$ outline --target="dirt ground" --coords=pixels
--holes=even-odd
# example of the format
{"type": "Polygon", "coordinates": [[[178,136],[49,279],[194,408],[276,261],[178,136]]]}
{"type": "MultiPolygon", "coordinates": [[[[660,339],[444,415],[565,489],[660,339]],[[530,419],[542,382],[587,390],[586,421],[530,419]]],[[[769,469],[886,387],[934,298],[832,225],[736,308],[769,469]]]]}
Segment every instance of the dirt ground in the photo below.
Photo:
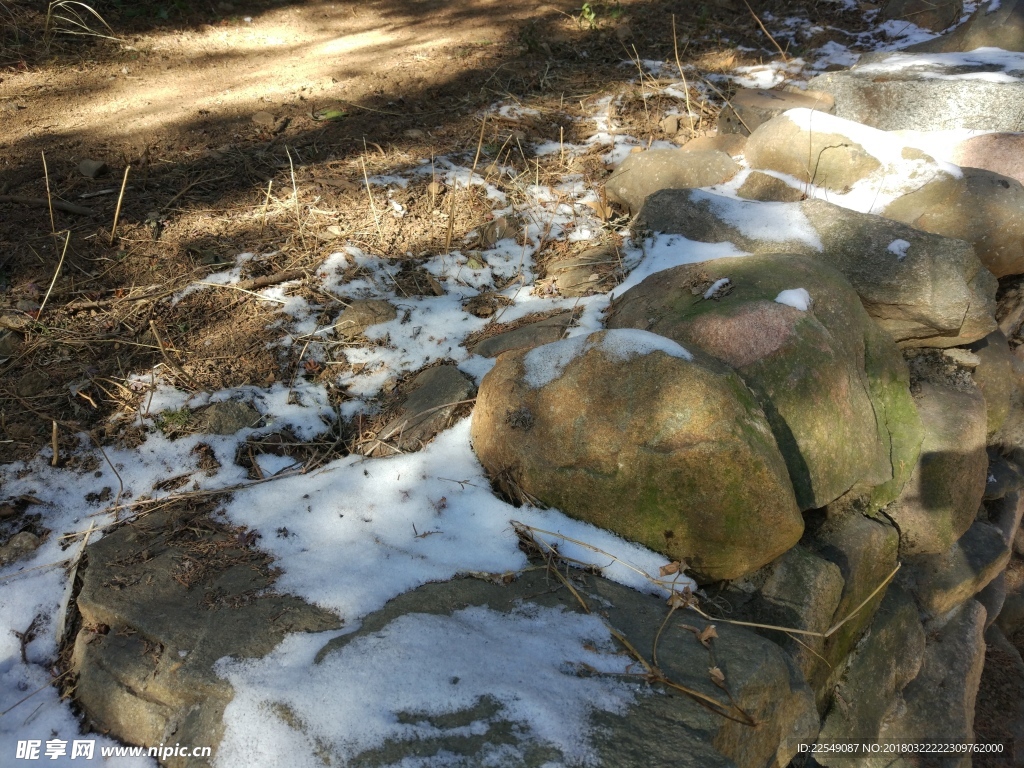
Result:
{"type": "MultiPolygon", "coordinates": [[[[198,391],[308,377],[322,381],[339,401],[348,395],[332,386],[339,369],[304,361],[302,345],[274,349],[274,308],[239,290],[202,291],[172,305],[170,295],[250,252],[265,256],[248,263],[250,287],[308,275],[342,243],[351,243],[398,264],[435,255],[490,219],[492,204],[480,193],[411,185],[393,198],[409,215],[379,223],[374,210],[388,203],[381,188],[367,189],[365,177],[402,169],[445,154],[485,169],[495,161],[548,181],[571,171],[598,188],[607,171],[597,151],[567,162],[557,153],[536,158],[529,147],[539,141],[581,142],[594,131],[594,106],[606,95],[622,96],[615,119],[640,140],[666,139],[660,120],[675,103],[648,93],[658,82],[641,76],[636,60],[676,61],[710,74],[775,58],[778,53],[753,16],[799,14],[824,27],[864,28],[860,14],[810,0],[716,0],[679,3],[668,0],[517,0],[300,2],[296,0],[91,0],[96,16],[82,6],[41,0],[0,0],[0,463],[30,457],[55,440],[64,456],[87,431],[98,444],[138,442],[141,435],[113,416],[136,409],[141,396],[128,377],[159,365],[183,389],[198,391]],[[495,103],[520,104],[537,111],[521,119],[480,118],[495,103]],[[101,161],[106,167],[92,179],[80,170],[82,160],[101,161]]],[[[978,730],[999,735],[999,685],[987,679],[978,730]]],[[[294,289],[322,307],[323,323],[331,322],[344,307],[337,298],[317,292],[309,283],[294,289]]],[[[693,133],[711,130],[720,104],[690,88],[702,116],[693,133]]],[[[335,448],[358,438],[358,426],[339,425],[331,436],[335,448]]],[[[836,31],[827,29],[803,41],[807,50],[821,45],[836,31]]]]}
{"type": "MultiPolygon", "coordinates": [[[[59,1],[48,20],[45,2],[0,0],[0,360],[0,461],[28,457],[54,437],[71,446],[76,432],[98,429],[97,440],[126,438],[107,418],[139,399],[125,377],[161,363],[184,389],[205,390],[316,375],[329,385],[338,368],[316,370],[300,365],[298,349],[282,355],[269,349],[271,308],[239,291],[203,291],[171,307],[169,294],[251,252],[270,256],[251,262],[251,280],[308,274],[344,241],[389,259],[415,259],[443,252],[447,243],[487,221],[492,205],[481,195],[463,195],[451,206],[447,190],[409,187],[398,201],[412,215],[377,226],[373,207],[387,204],[378,188],[370,200],[363,175],[394,171],[440,155],[454,155],[467,164],[480,146],[480,168],[497,160],[546,179],[571,170],[597,183],[607,171],[596,154],[561,165],[558,155],[533,158],[531,141],[580,141],[593,132],[593,103],[605,94],[625,94],[617,118],[638,139],[666,138],[658,124],[668,104],[642,95],[654,82],[638,83],[637,59],[681,60],[710,73],[771,58],[775,50],[741,0],[680,4],[659,0],[587,3],[510,0],[336,2],[141,0],[94,0],[96,15],[59,1]],[[538,113],[518,122],[493,118],[481,128],[481,111],[497,102],[528,105],[538,113]],[[100,160],[107,168],[94,179],[78,170],[81,160],[100,160]],[[49,211],[47,197],[87,211],[49,211]],[[71,34],[78,22],[107,37],[71,34]],[[127,180],[115,233],[111,231],[125,173],[127,180]]],[[[856,13],[839,19],[832,4],[769,2],[752,3],[757,13],[799,11],[813,19],[858,28],[856,13]]],[[[692,90],[704,116],[694,127],[698,133],[711,126],[718,107],[692,90]]],[[[335,298],[319,295],[325,320],[343,309],[335,298]]]]}

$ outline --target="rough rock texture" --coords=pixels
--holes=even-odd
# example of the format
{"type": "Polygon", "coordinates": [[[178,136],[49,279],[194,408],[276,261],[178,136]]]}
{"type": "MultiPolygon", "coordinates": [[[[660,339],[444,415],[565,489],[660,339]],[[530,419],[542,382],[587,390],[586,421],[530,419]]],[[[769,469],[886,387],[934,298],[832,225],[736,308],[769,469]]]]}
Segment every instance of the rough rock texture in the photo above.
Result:
{"type": "Polygon", "coordinates": [[[978,593],[975,598],[978,603],[982,605],[986,612],[985,630],[994,624],[1004,604],[1007,593],[1005,571],[1002,572],[978,593]]]}
{"type": "Polygon", "coordinates": [[[987,434],[990,439],[997,434],[1004,425],[1011,410],[1018,388],[1018,383],[1014,368],[1014,357],[1002,332],[997,330],[985,338],[972,344],[969,349],[977,355],[979,362],[972,374],[975,381],[985,398],[987,418],[987,434]]]}
{"type": "MultiPolygon", "coordinates": [[[[824,634],[831,626],[842,597],[845,581],[839,566],[814,553],[803,545],[797,545],[765,567],[741,580],[733,581],[725,597],[733,607],[734,617],[758,623],[824,634]]],[[[826,638],[813,635],[801,635],[798,640],[791,635],[771,630],[756,630],[787,650],[805,679],[813,679],[818,669],[826,638]]]]}
{"type": "Polygon", "coordinates": [[[843,663],[869,625],[886,593],[886,588],[880,588],[891,576],[898,563],[898,531],[884,519],[869,518],[840,504],[823,512],[815,513],[808,518],[808,528],[803,544],[823,558],[834,563],[840,568],[844,581],[842,597],[834,615],[834,622],[852,617],[825,641],[818,664],[807,678],[815,692],[820,706],[826,705],[843,663]]]}
{"type": "Polygon", "coordinates": [[[963,10],[963,0],[889,0],[882,9],[882,19],[906,21],[934,32],[939,32],[945,29],[960,18],[963,10]]]}
{"type": "Polygon", "coordinates": [[[865,333],[871,322],[852,289],[840,273],[812,258],[789,254],[775,254],[716,260],[657,273],[617,299],[607,320],[608,328],[642,328],[703,350],[736,369],[761,403],[786,462],[801,510],[822,507],[862,481],[877,485],[893,478],[888,435],[880,435],[865,369],[865,333]],[[692,295],[691,285],[728,278],[733,290],[720,299],[708,300],[692,295]],[[807,290],[815,304],[804,312],[774,301],[781,291],[798,287],[807,290]]]}
{"type": "Polygon", "coordinates": [[[404,453],[419,450],[439,432],[451,425],[454,416],[464,402],[473,396],[476,386],[454,365],[440,365],[425,370],[415,376],[408,385],[406,395],[393,418],[378,431],[377,442],[369,444],[369,455],[394,455],[393,447],[404,453]]]}
{"type": "Polygon", "coordinates": [[[955,67],[937,62],[927,54],[901,53],[864,57],[861,64],[849,70],[823,74],[811,79],[807,87],[831,94],[836,100],[838,116],[884,130],[948,130],[966,127],[985,130],[1012,132],[1021,130],[1020,116],[1024,103],[1024,82],[992,82],[981,79],[943,79],[948,75],[992,71],[989,66],[955,67]]]}
{"type": "Polygon", "coordinates": [[[397,317],[397,310],[387,301],[375,299],[357,299],[350,302],[348,306],[339,317],[335,325],[335,332],[340,338],[350,341],[359,337],[370,326],[390,321],[397,317]]]}
{"type": "Polygon", "coordinates": [[[986,501],[1000,499],[1019,490],[1024,486],[1024,473],[1016,462],[1009,461],[990,449],[989,454],[989,465],[984,498],[986,501]]]}
{"type": "Polygon", "coordinates": [[[639,210],[648,195],[658,190],[709,186],[727,181],[737,173],[739,168],[729,155],[718,150],[696,151],[685,152],[672,149],[656,149],[629,155],[616,169],[605,185],[606,196],[610,201],[624,206],[634,213],[639,210]]]}
{"type": "MultiPolygon", "coordinates": [[[[1011,766],[1024,762],[1024,662],[1019,651],[998,627],[987,627],[985,634],[986,648],[985,665],[977,698],[975,725],[975,735],[977,743],[990,743],[1004,739],[1009,742],[1007,752],[1011,766]]],[[[976,759],[975,765],[981,766],[981,759],[976,759]]]]}
{"type": "Polygon", "coordinates": [[[814,130],[808,131],[783,114],[757,127],[748,139],[744,155],[751,168],[770,170],[786,174],[803,183],[811,183],[827,189],[841,192],[883,168],[879,159],[853,139],[841,133],[830,132],[826,129],[814,130]]]}
{"type": "Polygon", "coordinates": [[[1013,492],[996,501],[988,502],[985,506],[985,514],[982,519],[986,519],[999,530],[1007,547],[1012,549],[1020,531],[1021,520],[1024,513],[1024,494],[1017,492],[1013,492]]]}
{"type": "Polygon", "coordinates": [[[572,312],[564,312],[487,338],[474,344],[469,351],[485,357],[495,357],[503,352],[514,349],[531,348],[560,340],[564,336],[572,318],[572,312]]]}
{"type": "Polygon", "coordinates": [[[835,112],[835,101],[830,95],[823,93],[813,93],[801,91],[767,90],[759,89],[741,89],[734,94],[719,115],[717,125],[720,134],[737,134],[748,136],[762,124],[789,109],[804,108],[831,113],[835,112]]]}
{"type": "Polygon", "coordinates": [[[779,178],[760,171],[751,171],[736,192],[737,196],[745,199],[770,202],[796,202],[802,200],[805,196],[804,190],[794,186],[779,178]]]}
{"type": "Polygon", "coordinates": [[[980,4],[968,21],[958,27],[949,34],[913,46],[909,49],[918,52],[945,52],[970,51],[980,48],[999,48],[1009,51],[1024,51],[1024,4],[1019,0],[999,0],[998,4],[992,1],[980,4]]]}
{"type": "Polygon", "coordinates": [[[884,211],[885,216],[929,232],[970,242],[982,264],[997,277],[1024,273],[1024,188],[1019,181],[981,169],[963,168],[963,179],[950,178],[934,181],[917,191],[894,200],[884,211]]]}
{"type": "Polygon", "coordinates": [[[865,368],[876,419],[876,428],[889,459],[891,479],[875,484],[867,494],[871,506],[876,509],[882,508],[898,497],[908,482],[920,456],[924,433],[916,403],[910,392],[910,378],[906,361],[885,332],[872,322],[865,328],[865,368]]]}
{"type": "Polygon", "coordinates": [[[1024,185],[1024,133],[992,133],[971,137],[959,143],[953,150],[952,161],[961,166],[984,169],[1016,180],[1024,185]]]}
{"type": "Polygon", "coordinates": [[[977,514],[985,490],[988,465],[985,424],[985,401],[979,391],[964,391],[922,382],[916,404],[925,431],[919,461],[901,495],[885,512],[901,530],[900,550],[903,555],[944,553],[967,531],[977,514]]]}
{"type": "MultiPolygon", "coordinates": [[[[871,626],[871,632],[852,654],[851,659],[836,688],[836,702],[825,715],[818,742],[823,744],[850,739],[869,741],[877,740],[885,722],[898,714],[905,706],[902,694],[907,685],[919,675],[925,651],[925,635],[914,600],[904,591],[895,587],[888,590],[871,626]]],[[[850,764],[850,758],[824,755],[817,758],[820,764],[829,766],[850,764]]]]}
{"type": "Polygon", "coordinates": [[[618,274],[622,259],[618,249],[614,246],[600,246],[588,249],[576,256],[549,261],[546,265],[546,276],[552,280],[552,284],[562,296],[583,296],[606,292],[612,288],[616,282],[613,278],[618,274]]]}
{"type": "Polygon", "coordinates": [[[237,431],[257,425],[261,418],[261,414],[248,404],[233,400],[228,400],[209,405],[201,413],[198,420],[198,427],[200,431],[210,434],[225,435],[233,434],[237,431]]]}
{"type": "MultiPolygon", "coordinates": [[[[902,691],[906,707],[884,723],[878,738],[888,741],[966,743],[972,742],[975,704],[985,656],[984,627],[985,609],[975,601],[968,601],[951,615],[925,626],[927,640],[920,672],[902,691]]],[[[866,768],[893,767],[892,757],[879,757],[859,762],[866,768]]],[[[971,766],[971,757],[952,757],[943,761],[942,765],[957,768],[971,766]]],[[[930,765],[924,761],[908,761],[897,765],[930,765]]]]}
{"type": "MultiPolygon", "coordinates": [[[[268,556],[246,549],[235,531],[216,523],[203,512],[156,512],[118,529],[88,547],[82,587],[76,603],[83,623],[75,641],[71,667],[78,678],[73,694],[93,725],[128,743],[148,746],[177,742],[216,747],[222,733],[221,714],[233,695],[230,685],[215,673],[212,665],[225,655],[251,659],[267,654],[290,632],[321,631],[338,628],[341,622],[335,616],[288,595],[261,594],[273,583],[268,556]]],[[[187,761],[170,758],[167,766],[206,765],[206,760],[187,761]]]]}
{"type": "Polygon", "coordinates": [[[734,158],[742,156],[746,143],[746,137],[735,133],[722,133],[712,136],[701,136],[691,139],[682,145],[681,149],[688,152],[714,150],[722,151],[734,158]]]}
{"type": "Polygon", "coordinates": [[[652,334],[610,331],[501,355],[481,384],[472,422],[473,449],[498,486],[511,493],[523,492],[561,510],[688,563],[704,580],[735,579],[764,565],[796,543],[803,529],[784,463],[759,405],[735,373],[694,349],[692,361],[660,351],[631,353],[630,338],[649,345],[658,343],[652,334]]]}
{"type": "Polygon", "coordinates": [[[1012,636],[1024,629],[1024,562],[1019,554],[1011,558],[1010,564],[1005,572],[1006,594],[1002,610],[997,620],[997,624],[1008,637],[1012,636]]]}
{"type": "MultiPolygon", "coordinates": [[[[649,695],[639,695],[625,714],[594,712],[596,764],[637,768],[658,765],[676,765],[684,768],[785,766],[795,756],[798,742],[815,738],[818,725],[812,695],[776,645],[748,630],[718,623],[716,639],[711,640],[714,662],[724,673],[734,701],[760,723],[756,729],[713,715],[688,698],[656,687],[649,695]]],[[[554,590],[544,571],[532,571],[505,587],[470,578],[425,585],[391,601],[383,609],[365,618],[359,630],[329,643],[318,655],[318,663],[342,652],[348,643],[377,634],[406,614],[421,613],[445,616],[471,605],[507,613],[539,606],[581,612],[580,602],[566,589],[554,590]]],[[[529,734],[512,727],[508,713],[483,701],[436,724],[440,732],[436,737],[389,743],[352,761],[360,765],[392,764],[414,754],[428,759],[443,751],[463,757],[467,764],[482,765],[481,749],[498,738],[525,745],[529,752],[523,765],[535,767],[560,761],[560,752],[543,744],[529,745],[529,734]],[[481,720],[489,722],[487,736],[474,735],[455,726],[481,720]]],[[[642,653],[648,654],[667,611],[662,600],[632,591],[596,576],[575,585],[581,596],[642,653]]],[[[705,626],[705,621],[677,612],[662,632],[658,644],[658,665],[668,678],[720,701],[729,701],[723,691],[712,685],[708,677],[709,653],[682,624],[705,626]]],[[[396,717],[409,716],[398,710],[396,717]]]]}
{"type": "Polygon", "coordinates": [[[820,257],[845,274],[861,297],[868,311],[886,331],[905,346],[953,346],[976,340],[994,329],[996,281],[982,265],[967,242],[947,237],[937,237],[883,217],[847,210],[820,200],[807,200],[799,206],[820,237],[823,247],[820,257]],[[908,244],[902,256],[892,250],[897,240],[908,244]]]}
{"type": "Polygon", "coordinates": [[[1000,530],[988,522],[980,521],[974,523],[962,537],[947,551],[939,554],[917,555],[906,558],[904,567],[899,576],[900,581],[913,591],[923,609],[933,616],[941,616],[975,595],[1004,570],[1010,557],[1011,551],[1000,530]]]}
{"type": "Polygon", "coordinates": [[[856,290],[869,314],[902,346],[954,346],[978,340],[995,330],[995,295],[998,282],[982,267],[969,243],[922,232],[914,227],[878,216],[851,211],[820,200],[808,200],[798,204],[742,202],[727,199],[702,190],[666,190],[650,195],[634,224],[634,232],[653,231],[681,235],[700,242],[731,242],[742,250],[754,253],[769,253],[784,250],[814,256],[842,272],[856,290]],[[760,216],[793,223],[766,230],[744,229],[739,222],[760,216]],[[906,244],[904,248],[892,249],[899,240],[906,244]]]}
{"type": "Polygon", "coordinates": [[[27,557],[37,549],[44,540],[31,531],[20,531],[12,536],[0,546],[0,568],[4,567],[27,557]]]}

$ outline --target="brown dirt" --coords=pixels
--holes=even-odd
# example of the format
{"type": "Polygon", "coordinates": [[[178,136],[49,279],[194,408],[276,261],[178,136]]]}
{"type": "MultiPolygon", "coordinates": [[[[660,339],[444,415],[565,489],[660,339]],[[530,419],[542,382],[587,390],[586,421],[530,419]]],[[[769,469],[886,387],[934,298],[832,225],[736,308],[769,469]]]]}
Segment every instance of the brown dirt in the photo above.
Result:
{"type": "MultiPolygon", "coordinates": [[[[45,4],[28,0],[0,0],[0,326],[10,330],[0,374],[0,461],[29,457],[50,441],[55,421],[62,451],[76,445],[75,433],[105,425],[97,438],[130,437],[107,417],[136,406],[141,394],[125,378],[159,364],[185,389],[204,390],[312,376],[330,385],[338,365],[305,366],[297,349],[270,349],[274,307],[236,290],[203,290],[172,307],[167,297],[175,290],[231,263],[242,252],[261,254],[245,277],[256,278],[294,270],[307,275],[344,241],[391,259],[414,259],[443,252],[451,232],[458,239],[488,220],[492,205],[480,194],[460,194],[452,205],[452,191],[413,185],[392,194],[409,212],[402,220],[374,215],[387,202],[380,187],[369,200],[363,173],[391,172],[446,153],[469,165],[482,135],[480,168],[498,160],[542,181],[572,170],[597,185],[606,172],[597,152],[562,165],[559,156],[534,159],[528,142],[544,140],[580,141],[593,132],[592,105],[602,94],[624,94],[617,120],[639,140],[666,138],[657,125],[672,99],[643,97],[653,83],[635,84],[636,68],[622,65],[630,57],[673,60],[672,13],[676,18],[681,57],[711,72],[771,58],[772,48],[742,3],[720,2],[680,6],[665,0],[594,2],[589,20],[575,2],[467,0],[456,4],[433,0],[360,2],[93,0],[110,30],[88,16],[89,25],[118,39],[53,34],[46,26],[45,4]],[[481,133],[480,110],[497,102],[526,103],[538,113],[521,121],[489,120],[481,133]],[[50,210],[4,200],[3,195],[43,199],[52,198],[90,208],[90,215],[50,210]],[[104,160],[108,173],[92,180],[77,170],[81,159],[104,160]],[[111,236],[118,192],[130,165],[116,236],[111,236]],[[338,120],[317,119],[325,108],[346,113],[338,120]],[[66,242],[66,258],[44,303],[66,242]]],[[[855,13],[837,21],[832,5],[754,2],[757,11],[802,11],[815,21],[860,26],[855,13]]],[[[341,301],[304,286],[296,289],[321,308],[324,323],[342,311],[341,301]]],[[[698,132],[712,127],[717,106],[707,103],[698,132]]]]}

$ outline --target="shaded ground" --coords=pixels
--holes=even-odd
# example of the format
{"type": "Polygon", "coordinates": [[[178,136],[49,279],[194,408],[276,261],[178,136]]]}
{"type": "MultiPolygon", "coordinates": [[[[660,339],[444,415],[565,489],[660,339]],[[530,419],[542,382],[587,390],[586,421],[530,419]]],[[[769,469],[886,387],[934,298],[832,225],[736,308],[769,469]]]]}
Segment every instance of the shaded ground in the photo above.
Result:
{"type": "MultiPolygon", "coordinates": [[[[532,141],[578,141],[592,133],[594,104],[603,95],[624,93],[616,117],[635,137],[665,139],[658,122],[675,100],[649,94],[655,84],[629,59],[679,59],[711,73],[769,58],[776,51],[741,1],[685,5],[649,0],[586,4],[475,0],[468,2],[214,2],[96,0],[109,31],[87,14],[82,19],[117,40],[59,34],[70,23],[47,21],[39,3],[0,0],[0,197],[0,273],[0,325],[11,331],[2,340],[0,376],[0,461],[26,457],[51,440],[56,421],[59,440],[72,444],[74,433],[99,426],[108,415],[139,400],[125,378],[161,362],[183,388],[199,390],[317,376],[327,384],[339,369],[301,366],[301,345],[284,351],[269,348],[272,306],[236,290],[203,291],[171,307],[169,295],[249,251],[265,256],[250,263],[251,279],[307,274],[344,241],[389,259],[412,259],[444,252],[488,219],[491,206],[481,193],[411,186],[392,198],[410,214],[401,219],[377,215],[391,203],[377,186],[370,198],[364,178],[450,153],[468,163],[479,148],[481,169],[497,160],[539,180],[572,171],[598,182],[606,171],[597,152],[567,163],[558,154],[534,158],[532,141]],[[52,197],[90,209],[86,215],[49,211],[47,205],[10,203],[10,197],[46,199],[43,152],[52,197]],[[481,110],[497,102],[527,104],[538,112],[517,120],[491,119],[481,127],[481,110]],[[105,161],[108,171],[92,180],[78,171],[81,159],[105,161]],[[110,236],[121,183],[130,166],[116,233],[110,236]]],[[[771,2],[753,4],[758,14],[793,11],[856,29],[862,21],[830,4],[802,3],[795,9],[771,2]]],[[[718,106],[703,99],[697,83],[691,85],[699,132],[711,126],[718,106]]],[[[335,297],[310,295],[323,307],[325,323],[343,308],[335,297]]],[[[807,36],[807,47],[820,45],[829,32],[807,36]]],[[[104,432],[130,438],[108,423],[104,432]]]]}

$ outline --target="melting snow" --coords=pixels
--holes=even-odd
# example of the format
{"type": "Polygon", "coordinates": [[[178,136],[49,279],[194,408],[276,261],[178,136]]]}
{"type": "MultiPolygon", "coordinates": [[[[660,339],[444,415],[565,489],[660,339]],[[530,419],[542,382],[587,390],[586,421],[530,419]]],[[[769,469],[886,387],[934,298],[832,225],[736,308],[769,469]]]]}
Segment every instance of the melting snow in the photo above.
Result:
{"type": "Polygon", "coordinates": [[[782,290],[774,300],[777,304],[778,303],[792,307],[801,311],[807,311],[812,304],[812,300],[807,290],[802,288],[782,290]]]}
{"type": "Polygon", "coordinates": [[[736,228],[742,235],[751,239],[782,243],[792,241],[802,242],[820,251],[824,248],[818,234],[797,204],[780,202],[765,202],[744,200],[695,189],[691,194],[691,200],[708,203],[712,213],[724,222],[736,228]]]}
{"type": "Polygon", "coordinates": [[[887,246],[888,251],[896,255],[899,261],[903,261],[905,258],[911,245],[908,241],[901,239],[896,239],[887,246]]]}

